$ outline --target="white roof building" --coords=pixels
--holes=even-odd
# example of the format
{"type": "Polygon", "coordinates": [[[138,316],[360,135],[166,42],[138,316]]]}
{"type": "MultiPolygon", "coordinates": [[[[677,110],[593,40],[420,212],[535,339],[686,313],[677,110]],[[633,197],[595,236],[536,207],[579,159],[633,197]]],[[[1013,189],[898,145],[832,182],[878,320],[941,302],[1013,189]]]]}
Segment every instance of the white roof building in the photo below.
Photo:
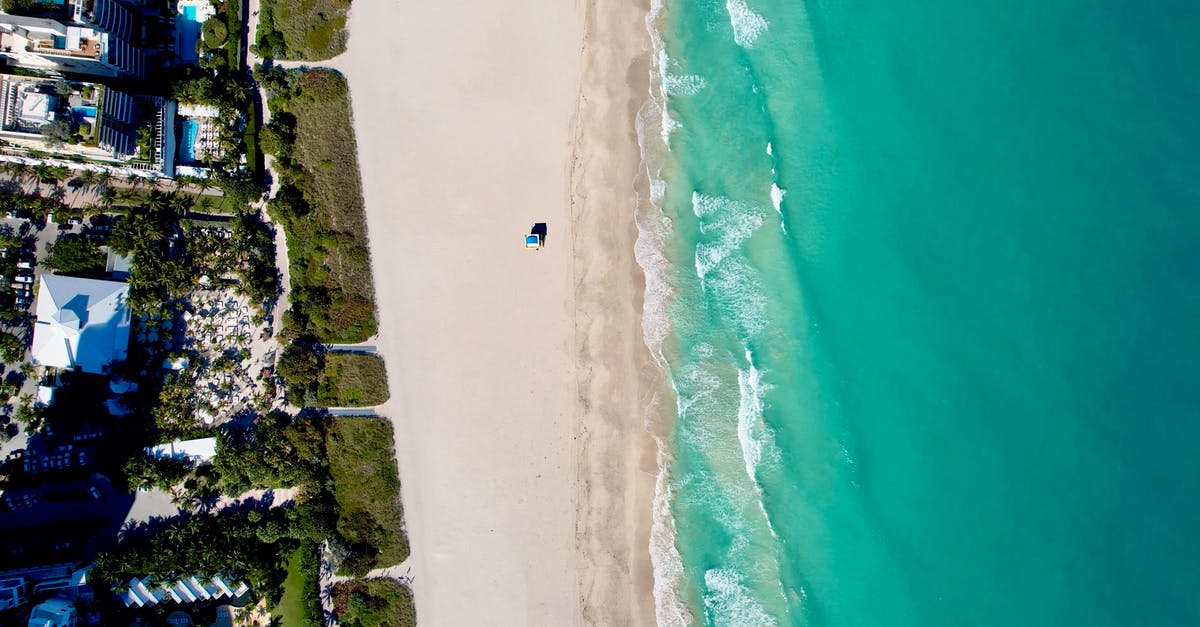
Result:
{"type": "Polygon", "coordinates": [[[107,373],[110,363],[125,360],[129,341],[131,315],[128,303],[128,285],[117,282],[42,274],[37,300],[32,351],[33,363],[65,369],[78,368],[84,372],[99,374],[107,373]]]}
{"type": "Polygon", "coordinates": [[[17,106],[17,115],[20,121],[38,129],[54,119],[54,112],[57,105],[57,99],[54,95],[28,89],[19,94],[19,98],[17,106]]]}
{"type": "Polygon", "coordinates": [[[35,405],[42,407],[48,406],[52,404],[56,388],[51,386],[39,385],[36,390],[35,405]]]}
{"type": "Polygon", "coordinates": [[[28,623],[28,627],[74,627],[78,621],[74,605],[71,601],[59,598],[52,598],[34,607],[31,613],[28,623]]]}
{"type": "Polygon", "coordinates": [[[137,607],[152,606],[161,603],[171,602],[183,604],[204,601],[238,597],[249,591],[249,586],[243,582],[238,582],[235,589],[219,575],[214,575],[209,581],[201,581],[198,574],[166,582],[153,582],[150,577],[131,579],[128,585],[116,595],[128,607],[136,605],[137,607]]]}
{"type": "Polygon", "coordinates": [[[145,448],[145,452],[148,456],[158,459],[166,458],[179,459],[190,459],[200,462],[211,460],[216,454],[216,437],[210,437],[183,441],[176,441],[145,448]]]}

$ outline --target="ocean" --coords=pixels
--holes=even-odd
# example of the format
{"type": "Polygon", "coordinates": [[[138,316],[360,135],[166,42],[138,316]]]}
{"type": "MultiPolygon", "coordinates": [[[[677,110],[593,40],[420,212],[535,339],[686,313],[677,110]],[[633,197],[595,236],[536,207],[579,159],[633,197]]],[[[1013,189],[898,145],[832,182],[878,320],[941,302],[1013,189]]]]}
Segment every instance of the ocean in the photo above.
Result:
{"type": "Polygon", "coordinates": [[[639,119],[650,193],[639,209],[638,258],[646,272],[645,338],[673,391],[664,431],[652,547],[660,625],[1200,625],[1200,41],[1200,3],[1051,0],[1042,3],[854,0],[670,0],[654,5],[649,24],[655,45],[652,98],[639,119]]]}

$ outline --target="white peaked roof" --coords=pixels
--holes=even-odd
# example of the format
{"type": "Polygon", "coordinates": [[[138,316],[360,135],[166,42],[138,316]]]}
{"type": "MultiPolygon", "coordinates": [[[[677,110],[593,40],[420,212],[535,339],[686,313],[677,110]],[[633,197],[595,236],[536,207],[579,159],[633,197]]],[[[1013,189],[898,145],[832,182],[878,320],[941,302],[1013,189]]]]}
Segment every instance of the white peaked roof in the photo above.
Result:
{"type": "Polygon", "coordinates": [[[130,326],[130,312],[128,304],[128,285],[117,282],[42,274],[37,300],[32,353],[34,363],[65,369],[77,367],[88,373],[103,374],[111,362],[124,360],[128,349],[130,326]]]}
{"type": "Polygon", "coordinates": [[[209,437],[184,441],[176,440],[172,442],[144,448],[145,453],[153,458],[160,459],[164,458],[183,459],[191,458],[197,461],[206,461],[212,459],[217,453],[216,437],[209,437]]]}

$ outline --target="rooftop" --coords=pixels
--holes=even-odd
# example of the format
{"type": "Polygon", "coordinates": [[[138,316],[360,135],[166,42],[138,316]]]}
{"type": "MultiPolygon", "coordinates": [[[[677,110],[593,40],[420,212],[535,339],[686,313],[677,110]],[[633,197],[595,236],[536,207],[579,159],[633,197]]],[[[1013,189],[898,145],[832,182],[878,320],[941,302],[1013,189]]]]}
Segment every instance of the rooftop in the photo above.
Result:
{"type": "Polygon", "coordinates": [[[128,347],[130,327],[130,314],[127,298],[129,289],[127,283],[42,274],[36,306],[37,321],[34,327],[32,353],[34,363],[65,369],[77,367],[86,372],[103,375],[111,362],[124,360],[128,347]]]}
{"type": "Polygon", "coordinates": [[[76,623],[76,611],[72,602],[64,599],[54,598],[42,603],[33,608],[28,623],[29,627],[73,627],[76,623]]]}
{"type": "Polygon", "coordinates": [[[211,437],[182,441],[176,441],[145,448],[146,455],[156,458],[173,458],[177,459],[188,458],[204,461],[213,458],[216,454],[216,438],[211,437]]]}

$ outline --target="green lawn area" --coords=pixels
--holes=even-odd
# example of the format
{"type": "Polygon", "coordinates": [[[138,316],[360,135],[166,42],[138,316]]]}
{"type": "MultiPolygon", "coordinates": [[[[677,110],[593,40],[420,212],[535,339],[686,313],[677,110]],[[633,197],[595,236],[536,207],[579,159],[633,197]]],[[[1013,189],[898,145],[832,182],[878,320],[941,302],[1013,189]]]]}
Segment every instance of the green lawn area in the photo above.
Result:
{"type": "Polygon", "coordinates": [[[284,582],[284,592],[274,612],[280,619],[280,627],[312,627],[321,623],[311,621],[310,612],[306,611],[305,596],[315,592],[317,583],[313,576],[315,574],[306,564],[306,551],[311,552],[316,548],[310,543],[305,543],[291,555],[288,561],[287,576],[284,582]]]}
{"type": "Polygon", "coordinates": [[[342,627],[413,627],[417,624],[412,592],[405,586],[395,581],[384,579],[367,579],[336,584],[333,589],[334,611],[342,627]]]}
{"type": "Polygon", "coordinates": [[[384,362],[380,356],[369,354],[331,352],[325,355],[325,365],[318,384],[318,390],[315,405],[329,407],[367,407],[379,405],[385,402],[389,396],[384,362]]]}
{"type": "Polygon", "coordinates": [[[299,59],[313,61],[329,59],[345,51],[347,36],[345,29],[346,16],[351,4],[350,0],[263,0],[261,7],[259,33],[257,45],[262,56],[270,58],[299,59]]]}
{"type": "Polygon", "coordinates": [[[349,548],[350,554],[340,567],[341,574],[361,577],[373,568],[398,564],[408,557],[409,547],[404,531],[399,492],[400,488],[393,448],[393,431],[390,423],[384,419],[369,417],[340,417],[333,420],[327,433],[326,452],[334,485],[334,496],[338,506],[336,529],[349,548]]]}

